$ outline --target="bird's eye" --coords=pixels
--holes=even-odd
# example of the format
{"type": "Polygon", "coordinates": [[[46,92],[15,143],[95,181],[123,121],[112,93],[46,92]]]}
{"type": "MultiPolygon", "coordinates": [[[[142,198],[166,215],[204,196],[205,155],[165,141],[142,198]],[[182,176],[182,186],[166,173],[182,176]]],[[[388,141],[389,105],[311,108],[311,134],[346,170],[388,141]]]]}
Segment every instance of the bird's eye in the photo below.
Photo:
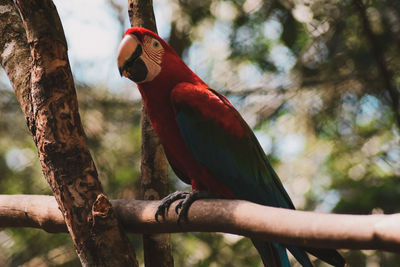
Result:
{"type": "Polygon", "coordinates": [[[156,40],[154,40],[152,45],[154,49],[155,48],[158,48],[162,45],[156,40]]]}

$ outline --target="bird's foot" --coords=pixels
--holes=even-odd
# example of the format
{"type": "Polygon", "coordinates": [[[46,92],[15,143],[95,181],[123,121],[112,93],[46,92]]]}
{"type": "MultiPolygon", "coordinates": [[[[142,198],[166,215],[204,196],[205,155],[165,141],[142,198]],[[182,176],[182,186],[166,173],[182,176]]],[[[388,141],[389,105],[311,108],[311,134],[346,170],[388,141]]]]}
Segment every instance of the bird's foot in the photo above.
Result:
{"type": "Polygon", "coordinates": [[[180,201],[175,208],[175,212],[178,214],[178,218],[177,222],[179,225],[182,218],[188,219],[187,218],[189,208],[194,201],[200,199],[214,198],[216,197],[206,191],[190,191],[185,197],[185,198],[180,201]]]}
{"type": "Polygon", "coordinates": [[[163,218],[165,218],[165,214],[168,209],[173,202],[180,199],[185,199],[189,192],[180,191],[176,191],[168,195],[162,199],[160,205],[159,205],[155,214],[155,217],[156,221],[159,221],[158,218],[160,216],[163,218]]]}
{"type": "Polygon", "coordinates": [[[212,198],[216,198],[207,191],[195,191],[189,192],[177,191],[162,199],[160,204],[157,209],[155,216],[157,222],[159,216],[165,218],[165,213],[169,208],[172,203],[177,200],[181,200],[175,208],[175,212],[178,214],[178,218],[177,222],[179,225],[182,218],[187,218],[189,208],[194,201],[199,199],[212,198]]]}

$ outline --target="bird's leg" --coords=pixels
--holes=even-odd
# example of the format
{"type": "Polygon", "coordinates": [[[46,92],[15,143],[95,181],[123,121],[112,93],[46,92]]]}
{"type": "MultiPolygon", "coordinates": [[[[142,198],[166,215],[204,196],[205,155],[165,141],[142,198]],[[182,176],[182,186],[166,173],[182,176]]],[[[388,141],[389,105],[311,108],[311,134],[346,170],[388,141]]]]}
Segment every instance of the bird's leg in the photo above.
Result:
{"type": "Polygon", "coordinates": [[[158,218],[160,216],[163,218],[165,218],[165,213],[169,208],[172,203],[177,200],[181,199],[185,199],[189,192],[180,191],[176,191],[168,195],[162,199],[160,205],[159,205],[155,214],[155,217],[156,221],[159,221],[158,218]]]}
{"type": "Polygon", "coordinates": [[[187,218],[189,208],[194,201],[199,199],[218,198],[214,195],[213,195],[206,191],[191,191],[184,196],[183,200],[180,201],[175,208],[176,213],[178,214],[178,218],[177,223],[180,224],[181,219],[184,218],[188,219],[187,218]]]}
{"type": "Polygon", "coordinates": [[[157,209],[155,216],[156,221],[160,221],[158,219],[159,216],[165,218],[165,213],[169,208],[172,203],[177,200],[181,200],[174,209],[178,215],[178,221],[177,219],[178,225],[184,216],[187,218],[188,210],[192,203],[196,200],[200,199],[213,198],[217,197],[206,191],[195,191],[187,192],[181,191],[177,191],[170,194],[162,199],[160,204],[157,209]]]}

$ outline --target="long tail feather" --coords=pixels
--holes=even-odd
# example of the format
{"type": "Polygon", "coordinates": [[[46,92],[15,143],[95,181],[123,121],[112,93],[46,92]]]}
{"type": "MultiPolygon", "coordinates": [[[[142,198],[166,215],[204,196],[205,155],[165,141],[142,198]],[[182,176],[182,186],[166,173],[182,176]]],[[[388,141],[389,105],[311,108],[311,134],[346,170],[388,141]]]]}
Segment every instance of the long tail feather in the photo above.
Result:
{"type": "Polygon", "coordinates": [[[262,259],[263,263],[265,267],[290,267],[290,265],[288,257],[286,252],[286,248],[277,243],[268,243],[264,241],[256,240],[252,239],[252,241],[254,245],[258,251],[262,259]]]}
{"type": "Polygon", "coordinates": [[[259,253],[262,259],[263,263],[265,267],[290,267],[290,265],[287,254],[286,249],[287,248],[300,264],[304,267],[311,267],[313,266],[306,252],[311,254],[323,261],[334,266],[339,267],[345,267],[345,261],[343,257],[335,250],[331,249],[311,248],[299,247],[288,245],[283,245],[276,243],[268,243],[264,241],[256,240],[252,239],[252,241],[259,253]]]}
{"type": "Polygon", "coordinates": [[[313,266],[308,256],[305,252],[303,248],[300,248],[295,246],[285,245],[286,247],[296,259],[303,267],[311,267],[313,266]]]}
{"type": "Polygon", "coordinates": [[[344,267],[345,265],[345,261],[343,257],[335,250],[334,249],[312,248],[304,248],[304,250],[305,250],[316,257],[334,266],[339,267],[344,267]]]}

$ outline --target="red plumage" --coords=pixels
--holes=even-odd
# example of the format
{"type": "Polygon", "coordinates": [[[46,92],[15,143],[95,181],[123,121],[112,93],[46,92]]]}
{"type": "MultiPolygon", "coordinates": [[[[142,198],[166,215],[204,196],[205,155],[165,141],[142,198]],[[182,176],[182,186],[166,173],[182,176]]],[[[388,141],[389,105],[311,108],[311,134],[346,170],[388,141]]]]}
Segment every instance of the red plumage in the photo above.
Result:
{"type": "MultiPolygon", "coordinates": [[[[124,46],[129,47],[133,50],[129,54],[124,50],[120,50],[118,61],[120,72],[135,81],[139,79],[137,83],[153,127],[162,143],[169,162],[176,173],[182,180],[190,182],[193,190],[203,190],[215,195],[227,198],[237,198],[244,199],[265,205],[294,209],[293,204],[276,174],[269,163],[256,138],[250,128],[226,98],[208,87],[197,75],[192,72],[167,43],[151,31],[141,28],[131,28],[125,33],[136,37],[130,36],[123,41],[124,46]],[[164,50],[159,50],[159,42],[164,50]],[[154,44],[154,47],[141,47],[154,44]],[[162,58],[161,62],[157,62],[158,58],[162,58]],[[139,74],[135,78],[132,73],[139,74]]],[[[286,251],[287,247],[303,266],[312,266],[305,252],[306,248],[287,246],[272,242],[268,243],[257,239],[252,239],[254,244],[260,253],[264,264],[269,264],[273,266],[290,266],[286,251]]],[[[328,262],[337,266],[344,266],[344,260],[335,250],[319,249],[307,249],[313,254],[328,262]]]]}
{"type": "MultiPolygon", "coordinates": [[[[125,33],[129,34],[134,32],[140,41],[144,34],[148,34],[158,38],[166,49],[161,67],[163,70],[155,79],[148,83],[138,84],[138,87],[146,107],[153,128],[162,142],[167,158],[173,169],[183,176],[182,180],[189,179],[193,190],[204,190],[216,195],[228,198],[235,198],[234,194],[223,184],[218,181],[205,167],[198,164],[189,151],[182,137],[175,118],[175,113],[171,105],[172,92],[176,85],[183,82],[189,82],[204,93],[204,96],[207,97],[208,86],[195,74],[190,70],[173,50],[160,38],[152,33],[152,32],[142,28],[131,28],[125,33]]],[[[185,88],[178,88],[174,95],[178,99],[183,97],[187,100],[191,99],[199,105],[204,105],[208,102],[203,103],[185,94],[185,88]]],[[[207,115],[212,116],[213,107],[202,107],[203,110],[210,110],[207,115]]],[[[220,115],[224,115],[227,111],[216,105],[221,112],[220,115]]]]}

